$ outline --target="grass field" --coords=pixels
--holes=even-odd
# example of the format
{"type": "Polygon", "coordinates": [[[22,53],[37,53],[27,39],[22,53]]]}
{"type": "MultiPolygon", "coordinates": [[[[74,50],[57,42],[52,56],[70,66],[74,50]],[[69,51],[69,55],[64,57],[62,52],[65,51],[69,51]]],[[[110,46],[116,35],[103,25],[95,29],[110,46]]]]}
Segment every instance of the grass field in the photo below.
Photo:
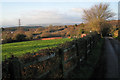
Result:
{"type": "Polygon", "coordinates": [[[39,40],[29,41],[19,42],[13,43],[3,44],[2,47],[2,57],[4,61],[4,58],[5,54],[7,58],[11,56],[11,54],[15,55],[16,56],[20,56],[28,52],[32,53],[33,51],[36,52],[41,49],[49,48],[58,46],[58,45],[67,41],[72,41],[72,39],[64,38],[63,39],[59,39],[49,40],[39,40]]]}

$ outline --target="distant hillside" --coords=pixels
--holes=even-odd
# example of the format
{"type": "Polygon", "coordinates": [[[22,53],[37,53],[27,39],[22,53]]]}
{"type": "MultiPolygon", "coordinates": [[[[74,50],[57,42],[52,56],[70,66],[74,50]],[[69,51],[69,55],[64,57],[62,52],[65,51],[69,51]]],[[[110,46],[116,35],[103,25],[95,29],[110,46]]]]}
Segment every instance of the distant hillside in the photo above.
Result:
{"type": "Polygon", "coordinates": [[[83,28],[84,28],[83,24],[84,26],[83,22],[82,24],[76,25],[78,24],[70,25],[56,26],[50,25],[46,27],[38,26],[28,26],[14,27],[6,28],[2,28],[2,39],[7,41],[5,41],[5,43],[8,42],[18,41],[16,39],[16,37],[18,34],[23,34],[27,37],[24,39],[29,40],[31,40],[44,38],[57,37],[75,37],[80,35],[83,28]]]}
{"type": "MultiPolygon", "coordinates": [[[[17,35],[20,34],[24,34],[26,36],[25,39],[26,40],[33,40],[45,38],[58,37],[71,37],[75,38],[80,37],[81,33],[82,35],[83,30],[87,35],[90,34],[90,30],[92,30],[88,27],[90,26],[83,23],[80,24],[68,25],[60,25],[62,26],[58,25],[57,26],[53,25],[50,25],[45,27],[41,26],[26,26],[16,27],[2,28],[2,37],[3,43],[13,42],[17,41],[16,38],[17,35]]],[[[107,22],[113,25],[111,26],[115,26],[113,28],[113,32],[116,28],[116,24],[117,26],[120,20],[119,21],[117,20],[112,20],[107,22]]]]}
{"type": "MultiPolygon", "coordinates": [[[[32,28],[34,29],[43,27],[41,26],[21,26],[20,28],[24,29],[25,31],[29,29],[33,29],[32,28]]],[[[5,30],[3,31],[15,31],[20,27],[7,27],[3,29],[5,30]]]]}
{"type": "Polygon", "coordinates": [[[107,22],[115,26],[119,24],[120,24],[120,20],[111,20],[107,22]]]}
{"type": "Polygon", "coordinates": [[[39,28],[44,26],[22,26],[25,28],[39,28]]]}

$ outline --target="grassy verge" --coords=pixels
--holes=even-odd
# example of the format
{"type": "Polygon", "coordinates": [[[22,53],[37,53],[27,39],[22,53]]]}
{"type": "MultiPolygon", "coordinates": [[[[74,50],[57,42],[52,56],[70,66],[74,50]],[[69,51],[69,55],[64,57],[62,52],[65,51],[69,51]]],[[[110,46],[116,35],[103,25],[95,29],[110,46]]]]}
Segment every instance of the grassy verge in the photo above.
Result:
{"type": "Polygon", "coordinates": [[[91,78],[92,75],[93,77],[93,74],[97,64],[98,64],[100,58],[102,46],[104,41],[102,38],[97,44],[96,46],[91,53],[92,54],[88,56],[88,58],[87,62],[85,62],[78,67],[73,70],[70,74],[71,77],[69,78],[78,78],[87,80],[91,78]]]}
{"type": "Polygon", "coordinates": [[[118,37],[114,38],[120,41],[120,38],[118,37]]]}

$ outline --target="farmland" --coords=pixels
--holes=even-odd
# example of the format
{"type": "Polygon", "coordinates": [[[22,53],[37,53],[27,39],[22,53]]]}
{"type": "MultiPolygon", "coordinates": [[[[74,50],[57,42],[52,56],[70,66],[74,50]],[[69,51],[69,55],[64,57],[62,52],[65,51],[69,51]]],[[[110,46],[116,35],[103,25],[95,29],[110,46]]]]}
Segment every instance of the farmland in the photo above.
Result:
{"type": "Polygon", "coordinates": [[[11,54],[15,55],[16,56],[21,56],[26,53],[30,52],[30,53],[39,51],[41,49],[51,48],[54,47],[58,46],[58,45],[63,43],[67,41],[72,41],[72,39],[64,38],[63,39],[59,39],[49,40],[41,40],[27,41],[21,42],[11,43],[3,44],[2,47],[2,58],[4,59],[5,54],[7,58],[11,56],[11,54]]]}

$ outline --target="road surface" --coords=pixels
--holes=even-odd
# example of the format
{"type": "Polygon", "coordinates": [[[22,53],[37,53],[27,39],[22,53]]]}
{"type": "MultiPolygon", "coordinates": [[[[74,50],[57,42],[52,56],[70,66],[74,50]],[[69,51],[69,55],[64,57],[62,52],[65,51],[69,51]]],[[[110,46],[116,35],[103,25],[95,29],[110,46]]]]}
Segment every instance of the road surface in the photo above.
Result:
{"type": "Polygon", "coordinates": [[[115,79],[120,80],[120,42],[119,41],[114,39],[111,37],[105,37],[105,41],[101,52],[103,52],[100,54],[102,54],[99,62],[98,63],[99,66],[95,69],[95,75],[94,73],[93,78],[95,78],[95,80],[117,80],[115,79]]]}
{"type": "Polygon", "coordinates": [[[113,40],[115,39],[108,37],[110,38],[106,37],[105,39],[105,43],[104,48],[105,46],[104,50],[104,54],[106,59],[106,72],[104,77],[107,78],[115,78],[113,79],[118,78],[119,78],[119,64],[118,66],[119,62],[119,61],[118,57],[119,59],[118,55],[119,57],[120,44],[117,40],[113,40]]]}

